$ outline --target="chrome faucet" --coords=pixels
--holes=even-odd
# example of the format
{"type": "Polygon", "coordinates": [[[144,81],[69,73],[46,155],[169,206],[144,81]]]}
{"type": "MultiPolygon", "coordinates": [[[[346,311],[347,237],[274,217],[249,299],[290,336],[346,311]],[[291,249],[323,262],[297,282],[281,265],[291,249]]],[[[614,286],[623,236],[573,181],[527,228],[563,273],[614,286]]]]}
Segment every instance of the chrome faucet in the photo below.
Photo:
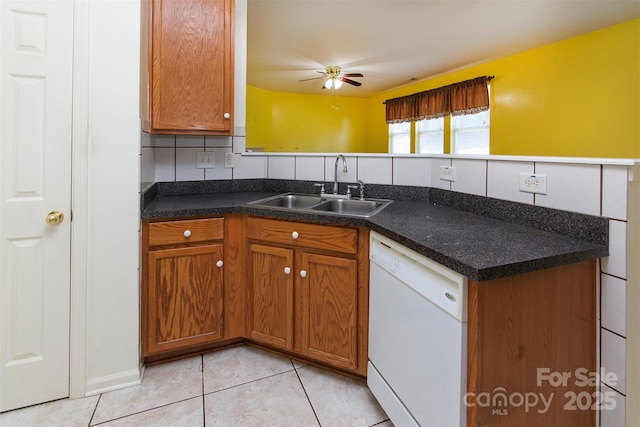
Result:
{"type": "Polygon", "coordinates": [[[337,173],[338,163],[340,159],[341,158],[343,162],[343,173],[347,173],[348,172],[346,159],[345,158],[342,154],[339,154],[336,159],[335,161],[334,170],[334,179],[333,190],[333,194],[338,194],[338,188],[337,173]]]}

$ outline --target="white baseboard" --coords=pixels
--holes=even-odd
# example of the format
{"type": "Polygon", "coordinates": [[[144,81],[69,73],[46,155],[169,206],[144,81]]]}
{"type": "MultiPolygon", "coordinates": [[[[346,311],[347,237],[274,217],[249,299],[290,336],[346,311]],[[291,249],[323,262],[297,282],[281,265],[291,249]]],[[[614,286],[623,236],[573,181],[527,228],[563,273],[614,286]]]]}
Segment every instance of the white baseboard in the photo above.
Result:
{"type": "Polygon", "coordinates": [[[85,397],[133,386],[140,385],[142,381],[143,369],[137,369],[88,380],[85,387],[85,397]]]}

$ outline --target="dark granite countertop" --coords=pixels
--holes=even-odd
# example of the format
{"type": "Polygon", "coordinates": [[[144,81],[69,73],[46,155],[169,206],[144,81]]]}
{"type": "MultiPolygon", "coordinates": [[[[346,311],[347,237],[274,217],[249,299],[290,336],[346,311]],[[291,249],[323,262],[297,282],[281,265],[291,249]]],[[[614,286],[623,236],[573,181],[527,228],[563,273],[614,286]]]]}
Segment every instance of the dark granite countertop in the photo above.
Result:
{"type": "MultiPolygon", "coordinates": [[[[143,202],[142,220],[153,220],[212,216],[238,212],[284,219],[367,227],[476,281],[483,281],[608,256],[607,219],[554,210],[527,206],[511,202],[497,202],[493,199],[461,196],[451,203],[451,192],[431,194],[428,201],[397,200],[372,217],[366,218],[329,214],[260,208],[245,205],[249,202],[284,192],[280,186],[259,185],[236,189],[241,191],[194,194],[182,194],[178,191],[152,191],[143,202]],[[497,218],[464,210],[466,206],[478,212],[490,208],[497,218]],[[541,215],[549,219],[549,224],[539,223],[541,215]],[[508,221],[509,212],[515,217],[508,221]],[[499,203],[487,207],[486,203],[499,203]],[[460,202],[466,197],[470,202],[460,202]],[[528,220],[527,215],[537,220],[528,220]],[[443,202],[456,207],[447,206],[443,202]]],[[[378,193],[370,196],[393,198],[383,193],[389,189],[378,188],[378,193]]]]}

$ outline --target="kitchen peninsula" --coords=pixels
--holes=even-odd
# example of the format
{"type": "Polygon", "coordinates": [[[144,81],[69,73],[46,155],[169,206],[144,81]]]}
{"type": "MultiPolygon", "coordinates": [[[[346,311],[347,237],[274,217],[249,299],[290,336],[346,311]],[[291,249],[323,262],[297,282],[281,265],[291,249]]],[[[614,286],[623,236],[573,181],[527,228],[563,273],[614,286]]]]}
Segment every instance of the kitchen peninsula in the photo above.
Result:
{"type": "MultiPolygon", "coordinates": [[[[394,200],[383,210],[369,218],[256,207],[246,203],[281,193],[314,193],[314,182],[259,179],[249,180],[157,183],[147,189],[142,196],[143,243],[143,355],[148,363],[245,341],[351,375],[366,377],[368,300],[368,233],[373,230],[467,277],[468,285],[467,391],[476,395],[502,387],[512,391],[550,393],[593,391],[591,387],[576,389],[575,384],[553,389],[536,386],[536,368],[543,367],[560,372],[596,369],[596,259],[608,255],[608,222],[602,218],[429,188],[367,185],[367,196],[394,200]],[[223,271],[209,300],[214,303],[200,311],[186,330],[179,330],[174,322],[176,313],[189,318],[207,289],[199,289],[193,299],[176,303],[171,293],[171,281],[189,271],[198,271],[197,264],[174,252],[161,269],[153,261],[154,254],[165,251],[196,251],[206,245],[204,262],[223,271]],[[326,275],[346,284],[346,289],[325,289],[323,295],[335,293],[335,301],[318,300],[298,276],[299,264],[305,272],[314,261],[326,275]],[[215,221],[216,236],[198,238],[194,230],[181,230],[180,223],[191,226],[195,220],[215,221]],[[160,225],[179,230],[172,241],[149,243],[150,228],[160,225]],[[271,267],[284,272],[282,289],[264,288],[258,283],[271,267]],[[163,351],[148,351],[161,333],[172,344],[163,351]],[[313,240],[298,239],[298,228],[313,234],[313,240]],[[152,289],[164,285],[162,305],[152,289]],[[213,330],[196,330],[192,325],[209,326],[213,330]],[[195,337],[194,344],[182,345],[195,337]]],[[[497,418],[491,407],[468,406],[467,425],[491,423],[594,424],[595,418],[593,411],[565,411],[559,399],[544,413],[511,407],[508,414],[497,418]]]]}

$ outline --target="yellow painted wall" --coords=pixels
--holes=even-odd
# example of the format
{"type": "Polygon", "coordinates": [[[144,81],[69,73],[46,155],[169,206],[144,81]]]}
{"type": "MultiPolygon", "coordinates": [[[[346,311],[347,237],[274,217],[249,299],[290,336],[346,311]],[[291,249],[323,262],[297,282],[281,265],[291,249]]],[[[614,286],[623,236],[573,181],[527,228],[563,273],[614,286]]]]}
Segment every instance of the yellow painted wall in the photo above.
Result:
{"type": "Polygon", "coordinates": [[[247,147],[263,147],[265,151],[278,152],[366,152],[366,99],[360,98],[326,95],[310,95],[269,91],[251,86],[247,86],[247,147]]]}
{"type": "Polygon", "coordinates": [[[393,90],[368,99],[367,134],[367,152],[387,152],[387,127],[385,119],[383,100],[442,86],[482,75],[494,75],[495,79],[491,82],[491,154],[556,156],[640,158],[640,18],[631,21],[531,50],[467,68],[418,83],[393,90]]]}
{"type": "Polygon", "coordinates": [[[495,75],[491,85],[491,154],[555,156],[640,158],[640,18],[631,21],[538,48],[480,64],[386,92],[367,99],[321,95],[308,95],[268,91],[251,86],[247,86],[247,146],[262,146],[267,151],[300,152],[388,152],[388,129],[385,119],[384,100],[442,86],[482,75],[495,75]]]}
{"type": "Polygon", "coordinates": [[[257,147],[264,148],[270,143],[272,123],[271,117],[272,103],[272,92],[259,88],[247,85],[246,90],[246,132],[247,148],[257,147]]]}

